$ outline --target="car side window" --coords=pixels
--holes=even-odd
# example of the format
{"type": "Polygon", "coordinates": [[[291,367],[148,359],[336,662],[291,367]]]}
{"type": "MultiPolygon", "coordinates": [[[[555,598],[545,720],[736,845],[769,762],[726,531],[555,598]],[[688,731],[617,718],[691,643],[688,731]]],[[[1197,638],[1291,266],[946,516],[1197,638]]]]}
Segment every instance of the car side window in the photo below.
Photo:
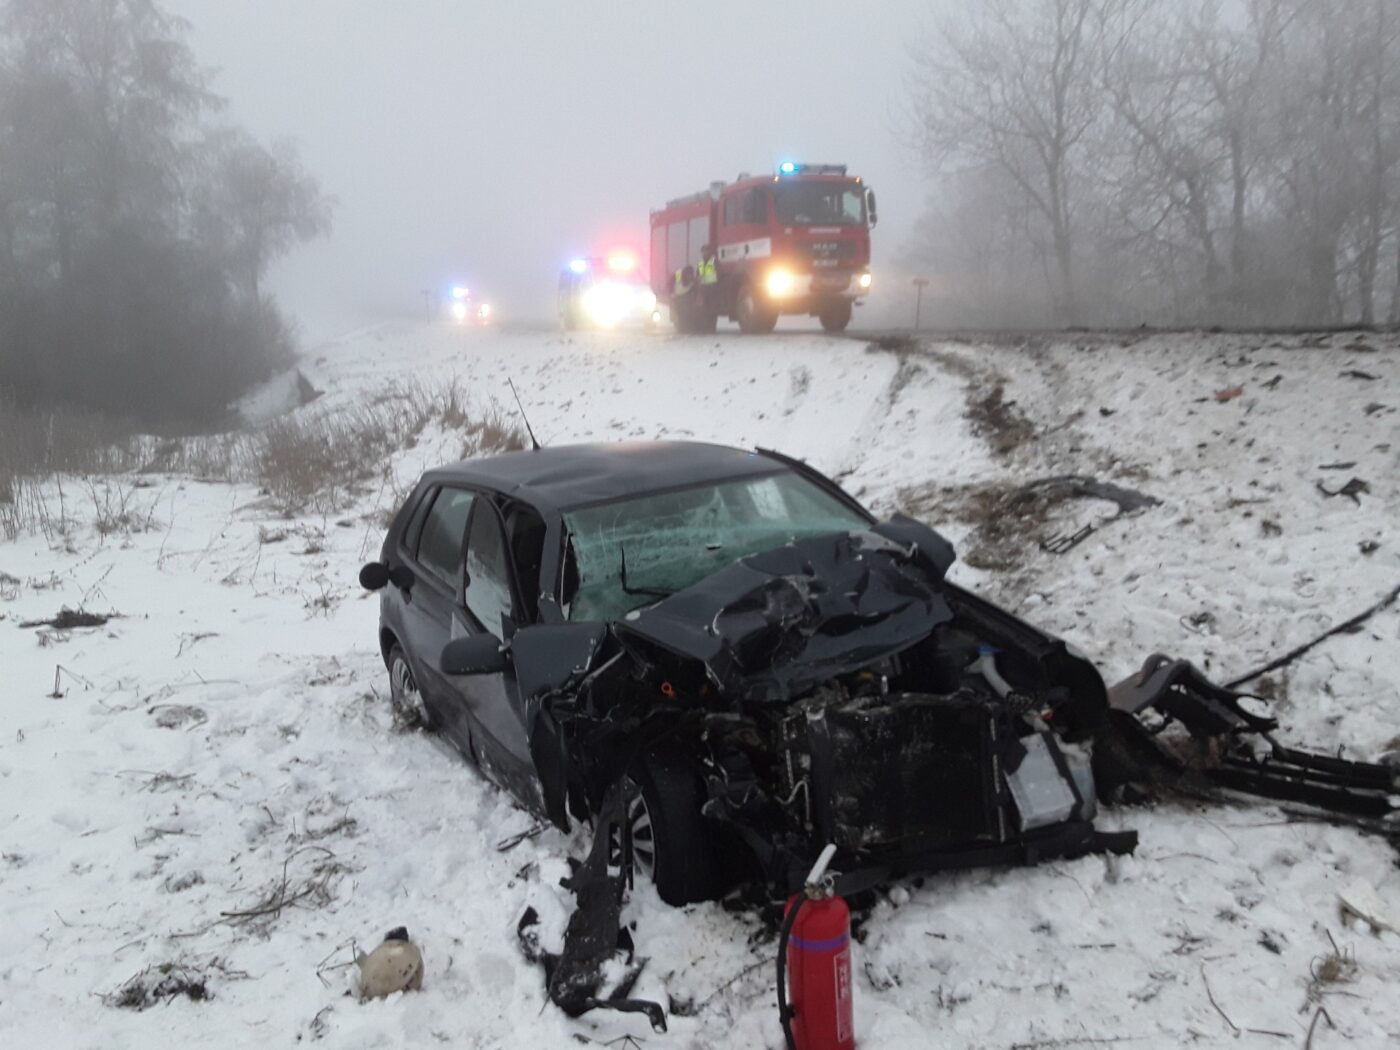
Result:
{"type": "Polygon", "coordinates": [[[424,522],[417,550],[417,560],[422,567],[455,590],[461,574],[463,545],[469,514],[474,501],[474,494],[461,489],[443,488],[439,492],[424,522]]]}
{"type": "Polygon", "coordinates": [[[424,522],[438,492],[437,488],[427,488],[420,495],[408,521],[401,540],[403,548],[410,556],[414,556],[419,544],[424,522]]]}
{"type": "Polygon", "coordinates": [[[467,541],[465,603],[468,610],[487,632],[499,638],[503,635],[502,618],[513,615],[514,608],[509,555],[499,517],[483,499],[477,506],[471,520],[467,541]]]}

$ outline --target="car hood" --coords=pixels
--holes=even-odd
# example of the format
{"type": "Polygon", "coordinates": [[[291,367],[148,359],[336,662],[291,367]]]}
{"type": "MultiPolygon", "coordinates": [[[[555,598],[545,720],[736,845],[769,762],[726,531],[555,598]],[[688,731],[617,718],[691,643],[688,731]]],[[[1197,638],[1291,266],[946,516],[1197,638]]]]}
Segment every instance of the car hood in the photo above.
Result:
{"type": "Polygon", "coordinates": [[[811,538],[745,557],[690,587],[610,625],[620,643],[645,661],[651,648],[701,663],[709,679],[726,695],[748,701],[781,700],[800,695],[833,676],[853,671],[917,643],[953,615],[943,593],[943,578],[954,558],[952,546],[941,534],[911,519],[899,517],[865,531],[811,538]]]}

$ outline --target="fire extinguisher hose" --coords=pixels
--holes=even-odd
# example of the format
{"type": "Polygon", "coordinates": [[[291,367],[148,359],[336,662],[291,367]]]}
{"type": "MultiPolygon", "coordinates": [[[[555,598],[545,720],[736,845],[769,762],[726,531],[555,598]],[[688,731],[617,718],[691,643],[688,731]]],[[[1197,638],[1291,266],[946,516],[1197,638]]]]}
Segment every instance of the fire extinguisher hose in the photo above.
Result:
{"type": "Polygon", "coordinates": [[[777,971],[777,996],[780,1022],[786,1042],[787,1050],[796,1050],[796,1045],[791,1026],[791,1019],[794,1013],[787,999],[786,984],[786,958],[788,944],[793,926],[798,913],[807,899],[806,895],[799,893],[785,916],[779,935],[776,965],[777,971]]]}

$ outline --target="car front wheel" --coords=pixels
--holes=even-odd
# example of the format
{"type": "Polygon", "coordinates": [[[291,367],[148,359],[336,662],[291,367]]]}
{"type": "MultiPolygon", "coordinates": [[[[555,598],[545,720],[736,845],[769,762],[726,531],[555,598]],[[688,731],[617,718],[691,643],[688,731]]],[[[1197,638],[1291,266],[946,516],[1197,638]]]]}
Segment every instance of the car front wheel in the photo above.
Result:
{"type": "Polygon", "coordinates": [[[690,763],[680,756],[651,755],[638,762],[624,783],[626,821],[631,837],[635,875],[653,882],[660,897],[669,904],[680,905],[718,898],[728,886],[722,838],[700,812],[704,788],[690,763]]]}

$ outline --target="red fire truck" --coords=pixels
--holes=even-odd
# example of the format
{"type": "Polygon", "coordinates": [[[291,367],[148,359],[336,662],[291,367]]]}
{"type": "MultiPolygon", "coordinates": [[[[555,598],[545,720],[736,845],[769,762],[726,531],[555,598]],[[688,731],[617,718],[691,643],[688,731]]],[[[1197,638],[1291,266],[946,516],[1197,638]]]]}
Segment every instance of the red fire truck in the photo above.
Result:
{"type": "Polygon", "coordinates": [[[774,175],[756,176],[742,174],[732,183],[714,182],[707,191],[674,200],[651,212],[650,281],[658,300],[669,305],[676,330],[687,332],[713,331],[718,317],[727,316],[748,333],[770,332],[781,314],[817,316],[827,331],[840,332],[850,323],[853,307],[870,291],[870,231],[877,219],[874,193],[857,177],[849,176],[845,165],[782,163],[774,175]],[[717,260],[718,284],[707,287],[691,281],[705,245],[711,245],[717,260]]]}

